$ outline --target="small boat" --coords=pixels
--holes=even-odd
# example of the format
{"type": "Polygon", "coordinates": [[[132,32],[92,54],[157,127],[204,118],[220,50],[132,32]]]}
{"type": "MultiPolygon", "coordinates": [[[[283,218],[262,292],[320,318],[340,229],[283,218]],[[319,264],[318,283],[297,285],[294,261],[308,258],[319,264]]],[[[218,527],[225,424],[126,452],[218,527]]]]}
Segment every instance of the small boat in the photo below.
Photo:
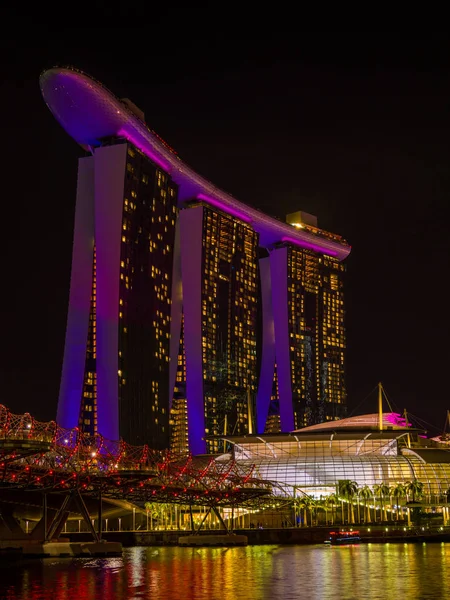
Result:
{"type": "Polygon", "coordinates": [[[323,543],[331,545],[338,545],[357,544],[361,542],[361,539],[359,531],[353,530],[340,530],[336,531],[331,531],[329,534],[329,538],[323,543]]]}

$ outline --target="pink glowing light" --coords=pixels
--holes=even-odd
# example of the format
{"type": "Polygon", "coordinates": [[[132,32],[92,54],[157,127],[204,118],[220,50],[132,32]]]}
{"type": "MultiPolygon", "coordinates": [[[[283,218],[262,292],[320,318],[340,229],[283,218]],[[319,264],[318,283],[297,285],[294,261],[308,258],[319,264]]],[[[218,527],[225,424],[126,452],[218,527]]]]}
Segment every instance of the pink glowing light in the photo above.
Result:
{"type": "Polygon", "coordinates": [[[326,247],[317,245],[304,240],[295,239],[290,237],[282,237],[282,241],[293,244],[299,246],[303,248],[310,249],[314,251],[326,254],[332,256],[338,256],[338,253],[327,248],[326,247]]]}
{"type": "Polygon", "coordinates": [[[201,191],[199,199],[251,225],[260,235],[260,245],[267,247],[280,242],[283,234],[288,236],[284,239],[298,246],[336,257],[340,260],[345,259],[350,252],[350,246],[337,240],[314,243],[314,236],[303,233],[295,234],[290,226],[280,222],[261,212],[234,199],[196,173],[175,154],[170,146],[154,132],[148,129],[140,119],[126,109],[120,101],[100,83],[78,70],[54,68],[44,72],[40,77],[41,90],[46,103],[56,118],[71,136],[84,147],[101,145],[101,139],[116,136],[122,136],[147,156],[173,178],[174,182],[180,186],[181,194],[191,198],[201,191]]]}
{"type": "Polygon", "coordinates": [[[201,200],[222,210],[227,213],[232,215],[241,220],[247,223],[251,223],[252,219],[245,214],[231,207],[227,204],[204,194],[198,194],[197,197],[198,200],[201,200]]]}
{"type": "Polygon", "coordinates": [[[396,426],[405,427],[410,427],[411,423],[407,422],[405,418],[403,417],[398,413],[386,413],[388,414],[384,414],[384,417],[387,422],[392,424],[396,426]]]}
{"type": "Polygon", "coordinates": [[[163,161],[160,157],[151,151],[148,146],[137,139],[135,135],[131,134],[122,127],[117,134],[120,137],[124,137],[153,161],[160,167],[164,170],[169,173],[170,171],[170,166],[167,162],[163,161]]]}

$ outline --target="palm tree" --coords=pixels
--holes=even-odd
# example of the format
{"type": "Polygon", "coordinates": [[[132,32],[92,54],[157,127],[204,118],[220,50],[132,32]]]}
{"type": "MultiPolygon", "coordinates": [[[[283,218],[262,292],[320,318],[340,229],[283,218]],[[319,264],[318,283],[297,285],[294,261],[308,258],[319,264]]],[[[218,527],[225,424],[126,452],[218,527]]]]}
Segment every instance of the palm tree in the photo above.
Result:
{"type": "Polygon", "coordinates": [[[396,506],[397,506],[396,513],[397,511],[397,521],[399,518],[399,514],[400,510],[399,505],[399,499],[401,498],[405,498],[407,491],[406,493],[406,488],[404,484],[402,483],[398,483],[392,488],[391,492],[393,497],[394,497],[396,506]]]}
{"type": "Polygon", "coordinates": [[[316,525],[317,510],[319,503],[317,500],[312,497],[309,497],[308,506],[308,508],[310,512],[310,518],[311,526],[316,525]]]}
{"type": "MultiPolygon", "coordinates": [[[[421,499],[423,492],[424,484],[416,479],[413,479],[412,481],[406,484],[406,490],[407,498],[411,494],[413,503],[421,499]]],[[[408,521],[408,525],[410,525],[411,519],[411,513],[410,506],[407,506],[408,521]]],[[[418,518],[418,512],[421,512],[413,509],[413,519],[415,523],[418,518]]]]}
{"type": "Polygon", "coordinates": [[[341,497],[346,500],[348,504],[348,520],[350,523],[354,523],[353,499],[357,493],[358,489],[358,485],[355,481],[349,480],[340,480],[338,483],[338,492],[341,497]]]}
{"type": "Polygon", "coordinates": [[[172,505],[169,503],[159,503],[145,502],[145,508],[150,518],[151,524],[151,528],[153,528],[153,519],[158,519],[158,526],[161,530],[161,528],[167,529],[168,525],[169,518],[171,515],[172,505]]]}
{"type": "Polygon", "coordinates": [[[152,531],[153,527],[153,520],[158,518],[160,514],[160,507],[158,503],[149,502],[145,502],[144,506],[150,518],[150,528],[152,531]]]}
{"type": "Polygon", "coordinates": [[[380,502],[382,511],[382,518],[385,522],[387,519],[386,510],[385,501],[384,503],[385,497],[389,496],[389,487],[386,483],[382,482],[375,485],[374,488],[374,494],[380,498],[380,502]]]}
{"type": "Polygon", "coordinates": [[[298,505],[301,511],[303,509],[303,521],[305,526],[308,526],[308,510],[310,511],[311,523],[312,526],[312,516],[313,510],[315,506],[315,503],[314,499],[306,495],[298,498],[298,505]]]}
{"type": "Polygon", "coordinates": [[[415,479],[407,484],[406,485],[406,490],[408,495],[411,494],[412,496],[412,501],[414,502],[422,497],[423,493],[424,484],[416,479],[415,479]]]}
{"type": "Polygon", "coordinates": [[[331,507],[331,517],[332,525],[334,525],[335,515],[335,510],[334,510],[337,505],[339,501],[338,495],[334,494],[330,494],[330,495],[326,497],[325,501],[326,505],[331,507]]]}
{"type": "Polygon", "coordinates": [[[372,491],[368,485],[364,485],[363,488],[361,488],[359,492],[359,496],[363,499],[364,509],[364,520],[369,523],[371,522],[370,506],[369,508],[367,505],[367,501],[373,496],[373,492],[372,491]]]}
{"type": "Polygon", "coordinates": [[[302,496],[297,496],[296,493],[297,493],[294,489],[294,495],[292,499],[292,503],[294,514],[294,523],[298,526],[300,519],[300,510],[301,500],[302,496]]]}
{"type": "Polygon", "coordinates": [[[380,488],[382,500],[383,508],[383,517],[384,521],[387,521],[387,507],[385,501],[387,499],[389,499],[390,495],[390,490],[389,485],[385,483],[381,483],[381,487],[380,488]]]}
{"type": "MultiPolygon", "coordinates": [[[[324,521],[325,521],[325,525],[328,524],[328,510],[329,506],[328,505],[327,498],[320,495],[320,499],[315,501],[317,509],[321,508],[323,509],[325,514],[324,521]]],[[[318,521],[320,520],[318,516],[318,521]]]]}

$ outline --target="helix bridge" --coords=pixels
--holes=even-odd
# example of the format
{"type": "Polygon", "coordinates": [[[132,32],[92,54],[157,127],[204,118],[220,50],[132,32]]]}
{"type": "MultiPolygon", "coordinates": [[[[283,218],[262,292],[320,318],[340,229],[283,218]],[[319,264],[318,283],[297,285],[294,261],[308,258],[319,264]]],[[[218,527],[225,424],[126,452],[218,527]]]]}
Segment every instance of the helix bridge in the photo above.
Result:
{"type": "Polygon", "coordinates": [[[126,500],[133,503],[153,502],[222,507],[234,506],[255,508],[269,500],[273,493],[274,483],[257,477],[254,466],[241,465],[227,455],[219,456],[211,455],[195,456],[151,449],[148,445],[133,446],[122,440],[111,441],[98,434],[93,436],[85,434],[77,428],[69,430],[61,427],[54,421],[39,422],[29,413],[14,415],[5,405],[0,405],[0,494],[2,489],[55,493],[66,495],[90,496],[126,500]]]}

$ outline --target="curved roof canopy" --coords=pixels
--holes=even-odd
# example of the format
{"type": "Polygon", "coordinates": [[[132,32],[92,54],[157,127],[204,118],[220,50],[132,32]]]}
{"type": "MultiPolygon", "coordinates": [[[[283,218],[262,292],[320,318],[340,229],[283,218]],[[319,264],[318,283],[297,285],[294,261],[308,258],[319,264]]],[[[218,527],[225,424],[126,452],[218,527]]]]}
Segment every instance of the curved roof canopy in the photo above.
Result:
{"type": "Polygon", "coordinates": [[[267,215],[257,209],[237,200],[197,173],[182,161],[172,148],[147,126],[137,113],[130,108],[131,103],[122,101],[117,98],[100,83],[82,72],[71,68],[53,68],[42,72],[40,79],[40,86],[45,102],[57,120],[70,135],[84,148],[101,146],[103,140],[113,137],[124,138],[134,145],[171,176],[179,186],[179,198],[181,202],[194,199],[211,205],[248,223],[260,234],[260,246],[268,247],[278,243],[289,243],[343,260],[347,257],[351,249],[347,242],[338,236],[318,230],[314,232],[298,228],[267,215]]]}
{"type": "MultiPolygon", "coordinates": [[[[302,433],[328,431],[338,431],[348,429],[379,429],[379,413],[368,414],[355,416],[338,420],[330,421],[305,427],[295,431],[295,433],[302,433]]],[[[382,418],[382,429],[397,430],[409,429],[409,425],[403,417],[397,413],[383,413],[382,418]]]]}

